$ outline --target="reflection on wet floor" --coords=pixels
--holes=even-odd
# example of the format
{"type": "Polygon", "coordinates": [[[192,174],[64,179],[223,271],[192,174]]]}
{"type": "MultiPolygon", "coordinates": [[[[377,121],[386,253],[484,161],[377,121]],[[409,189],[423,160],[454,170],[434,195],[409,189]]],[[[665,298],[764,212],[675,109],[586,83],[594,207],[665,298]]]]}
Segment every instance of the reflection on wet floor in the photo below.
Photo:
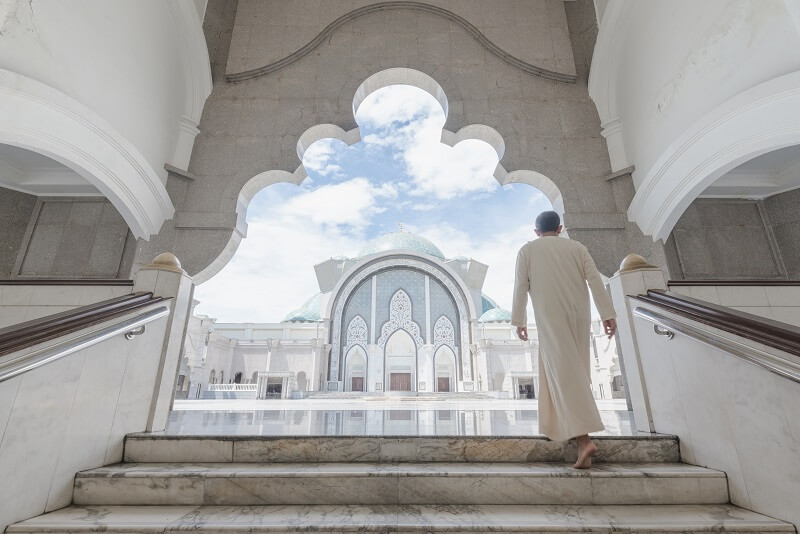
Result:
{"type": "MultiPolygon", "coordinates": [[[[280,436],[388,436],[409,435],[432,436],[538,436],[538,410],[470,409],[271,409],[221,411],[199,410],[172,411],[166,433],[180,435],[257,435],[280,436]]],[[[632,435],[636,433],[631,411],[601,410],[600,414],[606,429],[598,435],[632,435]]]]}

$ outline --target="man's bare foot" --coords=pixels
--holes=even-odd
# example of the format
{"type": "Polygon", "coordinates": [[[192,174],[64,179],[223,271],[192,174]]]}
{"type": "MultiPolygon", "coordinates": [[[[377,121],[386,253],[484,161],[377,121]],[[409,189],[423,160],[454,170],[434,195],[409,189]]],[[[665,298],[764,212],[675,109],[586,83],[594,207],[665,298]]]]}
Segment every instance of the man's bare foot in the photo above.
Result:
{"type": "Polygon", "coordinates": [[[592,457],[597,453],[597,446],[586,436],[578,439],[578,458],[573,467],[576,469],[587,469],[592,467],[592,457]]]}

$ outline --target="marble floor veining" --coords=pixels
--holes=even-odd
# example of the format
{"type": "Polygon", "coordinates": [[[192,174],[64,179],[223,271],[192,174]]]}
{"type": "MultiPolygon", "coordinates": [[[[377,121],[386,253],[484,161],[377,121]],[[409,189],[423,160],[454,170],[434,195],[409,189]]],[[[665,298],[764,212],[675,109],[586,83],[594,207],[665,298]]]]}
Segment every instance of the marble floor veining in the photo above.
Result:
{"type": "MultiPolygon", "coordinates": [[[[391,398],[380,401],[360,399],[248,400],[200,400],[176,401],[165,433],[171,435],[202,436],[225,435],[300,436],[509,436],[518,437],[539,436],[537,402],[532,400],[414,400],[391,398]]],[[[625,436],[638,435],[630,412],[623,401],[598,401],[601,418],[606,428],[596,435],[625,436]]]]}

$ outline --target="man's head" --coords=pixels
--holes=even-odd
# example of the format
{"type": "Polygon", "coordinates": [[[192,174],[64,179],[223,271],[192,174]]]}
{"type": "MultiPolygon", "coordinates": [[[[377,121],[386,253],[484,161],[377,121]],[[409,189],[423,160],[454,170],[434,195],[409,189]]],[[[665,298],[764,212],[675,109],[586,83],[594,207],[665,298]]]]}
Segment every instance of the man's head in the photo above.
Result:
{"type": "Polygon", "coordinates": [[[535,221],[535,232],[537,236],[548,235],[558,235],[563,229],[561,225],[560,217],[556,211],[544,211],[538,215],[535,221]]]}

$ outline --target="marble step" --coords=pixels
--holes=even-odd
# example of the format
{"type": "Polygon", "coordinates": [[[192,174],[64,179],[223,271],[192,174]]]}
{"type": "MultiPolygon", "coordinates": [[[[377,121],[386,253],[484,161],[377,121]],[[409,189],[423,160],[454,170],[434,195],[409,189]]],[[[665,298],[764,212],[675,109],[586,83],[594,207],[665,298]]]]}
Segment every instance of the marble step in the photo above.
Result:
{"type": "Polygon", "coordinates": [[[485,463],[471,464],[462,463],[424,463],[234,464],[119,464],[77,473],[72,502],[82,505],[256,505],[349,504],[379,505],[404,504],[672,504],[712,504],[729,502],[725,473],[700,467],[677,463],[631,464],[606,464],[590,470],[575,470],[567,464],[524,463],[485,463]]]}
{"type": "Polygon", "coordinates": [[[715,532],[760,533],[795,532],[792,525],[730,505],[529,506],[525,505],[441,506],[344,506],[316,505],[309,506],[117,506],[69,507],[9,526],[6,533],[76,533],[80,532],[141,533],[170,532],[186,530],[202,532],[286,532],[307,531],[350,532],[356,531],[385,532],[459,532],[495,531],[551,533],[578,532],[616,533],[621,531],[654,534],[658,533],[715,532]]]}
{"type": "MultiPolygon", "coordinates": [[[[544,437],[516,438],[504,437],[319,437],[175,436],[141,433],[128,435],[125,441],[124,462],[236,462],[240,463],[387,462],[574,462],[577,455],[575,442],[553,442],[544,437]]],[[[598,436],[593,438],[598,447],[597,462],[680,462],[679,440],[674,436],[651,434],[638,436],[598,436]]]]}

